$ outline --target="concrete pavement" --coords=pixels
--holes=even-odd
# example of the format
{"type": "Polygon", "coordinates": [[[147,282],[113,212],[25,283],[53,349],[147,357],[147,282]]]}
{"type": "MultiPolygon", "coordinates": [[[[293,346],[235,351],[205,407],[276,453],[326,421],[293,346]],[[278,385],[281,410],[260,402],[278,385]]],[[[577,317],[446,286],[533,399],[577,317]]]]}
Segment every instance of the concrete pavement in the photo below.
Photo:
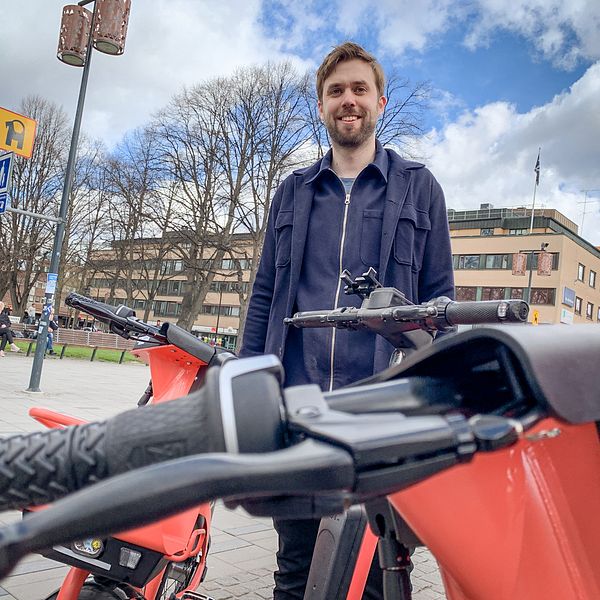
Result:
{"type": "MultiPolygon", "coordinates": [[[[149,381],[149,369],[145,365],[108,363],[48,358],[44,362],[41,384],[42,393],[33,394],[23,391],[28,387],[32,358],[6,352],[7,356],[0,359],[1,384],[0,389],[0,437],[38,430],[44,428],[28,416],[29,407],[40,406],[89,420],[102,419],[133,407],[149,381]]],[[[208,576],[199,590],[217,600],[240,598],[247,600],[272,598],[272,573],[275,567],[276,536],[269,519],[255,518],[240,510],[230,511],[218,503],[213,520],[212,542],[208,560],[208,576]]],[[[0,582],[0,600],[41,600],[58,588],[67,571],[66,567],[37,555],[32,555],[20,563],[10,576],[0,582]]],[[[415,568],[413,572],[414,600],[443,600],[445,596],[438,569],[434,559],[426,549],[418,549],[414,557],[415,568]]],[[[0,525],[20,519],[20,512],[0,512],[0,525]]]]}

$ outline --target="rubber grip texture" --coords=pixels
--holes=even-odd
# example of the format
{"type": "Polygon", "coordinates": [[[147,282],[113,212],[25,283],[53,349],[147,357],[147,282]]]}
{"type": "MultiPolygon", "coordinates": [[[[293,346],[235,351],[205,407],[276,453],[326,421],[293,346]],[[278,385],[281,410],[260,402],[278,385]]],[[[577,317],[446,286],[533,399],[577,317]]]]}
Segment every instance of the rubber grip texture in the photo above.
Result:
{"type": "Polygon", "coordinates": [[[0,510],[21,509],[27,506],[48,503],[69,493],[106,477],[108,472],[105,451],[105,441],[106,423],[91,423],[66,429],[56,429],[0,440],[0,510]]]}
{"type": "Polygon", "coordinates": [[[527,320],[529,310],[529,306],[526,302],[519,300],[498,300],[500,301],[458,302],[451,302],[446,308],[445,315],[446,319],[450,325],[495,323],[504,322],[523,322],[527,320]],[[502,306],[502,310],[499,315],[499,310],[502,306]]]}

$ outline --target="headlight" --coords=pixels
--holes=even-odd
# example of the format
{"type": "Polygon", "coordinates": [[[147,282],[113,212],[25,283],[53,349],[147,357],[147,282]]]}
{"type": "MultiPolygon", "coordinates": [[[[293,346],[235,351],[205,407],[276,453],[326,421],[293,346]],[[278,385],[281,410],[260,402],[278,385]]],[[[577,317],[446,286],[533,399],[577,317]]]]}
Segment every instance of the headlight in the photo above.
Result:
{"type": "Polygon", "coordinates": [[[98,538],[86,538],[86,539],[73,542],[71,545],[73,551],[81,555],[89,557],[97,557],[104,551],[104,542],[98,538]]]}

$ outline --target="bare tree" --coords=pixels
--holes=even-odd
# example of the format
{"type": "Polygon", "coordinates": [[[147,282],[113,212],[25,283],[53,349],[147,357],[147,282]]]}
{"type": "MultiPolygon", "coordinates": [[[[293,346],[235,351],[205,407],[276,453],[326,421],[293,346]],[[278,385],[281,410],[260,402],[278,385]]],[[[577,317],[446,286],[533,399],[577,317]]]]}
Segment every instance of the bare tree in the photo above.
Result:
{"type": "MultiPolygon", "coordinates": [[[[33,153],[31,159],[17,158],[13,169],[11,199],[12,207],[36,213],[56,216],[58,209],[58,194],[62,185],[68,138],[65,112],[55,104],[36,96],[30,96],[23,100],[20,111],[36,120],[38,125],[33,153]]],[[[33,286],[47,265],[52,243],[54,227],[50,222],[11,211],[0,218],[0,298],[9,290],[14,311],[17,315],[22,314],[33,286]]]]}
{"type": "Polygon", "coordinates": [[[250,292],[255,277],[266,229],[267,218],[273,196],[283,177],[296,167],[304,164],[307,153],[303,152],[308,136],[305,114],[306,106],[303,95],[305,82],[288,62],[254,68],[251,73],[255,81],[259,82],[260,95],[249,114],[253,122],[253,136],[252,159],[249,165],[250,193],[245,196],[240,204],[237,230],[244,233],[242,243],[231,248],[230,256],[237,268],[236,273],[240,306],[240,327],[238,333],[238,343],[242,338],[250,292]],[[248,285],[242,285],[242,273],[240,257],[250,263],[248,285]]]}
{"type": "Polygon", "coordinates": [[[139,241],[154,237],[157,232],[152,212],[154,203],[159,193],[161,171],[154,137],[148,130],[138,129],[129,134],[106,161],[103,177],[107,187],[107,236],[112,248],[111,259],[92,260],[91,265],[97,270],[102,271],[109,281],[109,301],[115,298],[117,289],[125,291],[125,302],[132,303],[139,279],[136,272],[140,265],[140,260],[144,261],[143,244],[139,241]]]}
{"type": "Polygon", "coordinates": [[[384,146],[392,146],[401,154],[410,158],[415,158],[415,142],[424,134],[423,123],[424,114],[429,107],[429,99],[431,95],[431,87],[429,82],[421,82],[411,85],[410,80],[393,73],[387,78],[385,94],[388,99],[385,109],[378,122],[376,136],[384,146]]]}
{"type": "Polygon", "coordinates": [[[221,262],[231,244],[231,237],[240,200],[248,185],[248,166],[251,160],[254,131],[252,121],[248,116],[257,96],[257,86],[245,71],[239,71],[233,77],[212,80],[184,91],[173,99],[172,103],[155,119],[155,133],[162,141],[163,153],[176,187],[171,225],[181,241],[176,251],[182,259],[187,280],[178,324],[190,329],[200,311],[215,274],[221,270],[221,262]]]}
{"type": "Polygon", "coordinates": [[[105,224],[107,206],[106,197],[103,193],[103,183],[102,179],[106,154],[103,144],[98,141],[91,141],[84,137],[80,141],[67,210],[65,230],[60,258],[58,284],[55,296],[55,306],[59,307],[65,290],[75,290],[82,293],[88,292],[95,272],[87,268],[87,261],[95,246],[101,238],[105,224]]]}

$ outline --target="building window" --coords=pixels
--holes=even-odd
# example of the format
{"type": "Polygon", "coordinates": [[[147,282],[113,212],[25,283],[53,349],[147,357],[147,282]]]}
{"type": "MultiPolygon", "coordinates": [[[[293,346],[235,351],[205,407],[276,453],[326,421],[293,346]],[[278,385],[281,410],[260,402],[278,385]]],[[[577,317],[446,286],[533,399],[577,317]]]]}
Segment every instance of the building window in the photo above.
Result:
{"type": "Polygon", "coordinates": [[[490,254],[485,256],[485,269],[509,269],[509,262],[512,268],[512,255],[506,254],[490,254]]]}
{"type": "Polygon", "coordinates": [[[480,269],[480,255],[460,255],[458,258],[458,264],[457,269],[480,269]]]}
{"type": "Polygon", "coordinates": [[[588,302],[586,306],[586,319],[592,320],[593,318],[593,313],[594,307],[593,303],[588,302]]]}
{"type": "Polygon", "coordinates": [[[511,288],[510,300],[511,299],[517,299],[522,300],[523,298],[523,292],[524,292],[523,288],[511,288]]]}
{"type": "Polygon", "coordinates": [[[596,272],[590,269],[589,276],[589,286],[593,288],[595,288],[596,278],[596,272]]]}
{"type": "Polygon", "coordinates": [[[482,287],[482,295],[481,300],[501,300],[505,298],[505,287],[482,287]]]}
{"type": "Polygon", "coordinates": [[[472,301],[476,300],[477,288],[475,287],[458,286],[455,291],[456,295],[456,301],[472,301]]]}
{"type": "Polygon", "coordinates": [[[530,304],[545,305],[555,305],[555,288],[532,288],[531,293],[531,297],[530,304]]]}
{"type": "Polygon", "coordinates": [[[483,236],[492,236],[494,233],[494,229],[492,228],[482,228],[480,231],[480,235],[483,236]]]}
{"type": "Polygon", "coordinates": [[[580,315],[582,314],[582,298],[576,296],[575,301],[575,305],[574,310],[575,314],[580,315]]]}
{"type": "Polygon", "coordinates": [[[600,305],[597,310],[597,321],[599,321],[600,323],[600,305]]]}
{"type": "Polygon", "coordinates": [[[577,280],[582,281],[584,281],[585,273],[585,267],[583,264],[579,263],[578,262],[577,280]]]}

